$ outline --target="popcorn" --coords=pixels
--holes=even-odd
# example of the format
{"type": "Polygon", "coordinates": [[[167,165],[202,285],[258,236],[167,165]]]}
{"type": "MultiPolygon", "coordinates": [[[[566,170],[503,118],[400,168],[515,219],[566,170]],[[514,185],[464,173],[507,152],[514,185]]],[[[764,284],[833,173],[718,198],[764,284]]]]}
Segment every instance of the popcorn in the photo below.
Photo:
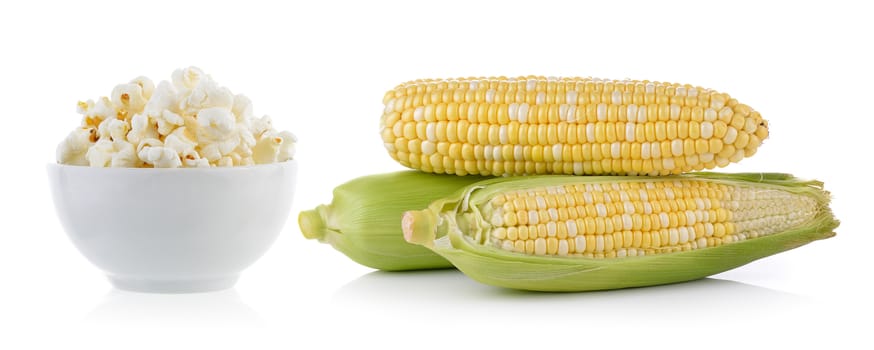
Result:
{"type": "Polygon", "coordinates": [[[208,160],[204,158],[201,158],[199,154],[195,150],[191,150],[182,154],[182,162],[184,167],[210,167],[210,164],[208,160]]]}
{"type": "Polygon", "coordinates": [[[240,138],[231,138],[230,139],[215,143],[218,147],[219,150],[222,154],[227,155],[234,152],[233,151],[237,148],[240,143],[240,138]]]}
{"type": "Polygon", "coordinates": [[[58,146],[56,152],[56,156],[59,163],[84,166],[89,164],[85,154],[97,139],[97,131],[94,127],[88,126],[82,126],[72,131],[58,146]]]}
{"type": "Polygon", "coordinates": [[[136,146],[137,153],[140,153],[144,148],[149,147],[159,147],[163,146],[163,142],[160,139],[156,138],[149,138],[141,141],[137,147],[136,146]]]}
{"type": "Polygon", "coordinates": [[[182,157],[191,154],[195,149],[197,142],[194,135],[189,132],[186,127],[183,126],[175,129],[171,134],[166,137],[164,143],[165,147],[172,149],[182,157]]]}
{"type": "Polygon", "coordinates": [[[233,162],[234,165],[240,165],[240,162],[241,164],[243,158],[238,154],[234,153],[230,153],[227,157],[230,157],[233,162]]]}
{"type": "Polygon", "coordinates": [[[143,162],[138,157],[134,146],[130,143],[123,141],[115,141],[113,144],[116,151],[112,156],[110,167],[139,167],[143,162]]]}
{"type": "Polygon", "coordinates": [[[92,126],[96,127],[104,120],[110,117],[117,117],[117,112],[108,97],[102,97],[96,101],[90,100],[83,102],[80,101],[77,106],[77,112],[83,116],[82,121],[83,126],[92,126]]]}
{"type": "Polygon", "coordinates": [[[297,139],[295,135],[288,131],[283,131],[278,134],[278,137],[282,139],[277,157],[279,159],[292,159],[296,151],[295,146],[297,139]]]}
{"type": "Polygon", "coordinates": [[[220,86],[210,79],[201,79],[198,83],[189,93],[186,98],[180,101],[180,108],[187,113],[195,113],[199,110],[212,107],[217,107],[230,110],[233,106],[234,96],[229,89],[220,86]]]}
{"type": "Polygon", "coordinates": [[[252,105],[251,100],[247,97],[241,94],[234,96],[234,100],[233,105],[231,109],[236,117],[237,122],[245,124],[248,128],[250,122],[254,117],[252,105]]]}
{"type": "Polygon", "coordinates": [[[121,120],[116,119],[112,119],[108,125],[108,130],[111,140],[124,141],[129,130],[129,125],[121,120]]]}
{"type": "Polygon", "coordinates": [[[272,125],[272,121],[270,117],[265,115],[261,118],[255,118],[252,120],[250,129],[255,138],[259,138],[267,131],[273,129],[272,125]]]}
{"type": "Polygon", "coordinates": [[[154,90],[152,96],[144,108],[146,113],[152,115],[158,115],[164,110],[168,110],[177,104],[176,99],[177,92],[173,85],[165,81],[161,81],[154,90]]]}
{"type": "Polygon", "coordinates": [[[253,155],[252,148],[255,144],[250,145],[246,142],[242,142],[231,152],[237,154],[245,158],[247,157],[251,157],[253,155]]]}
{"type": "Polygon", "coordinates": [[[232,158],[225,156],[227,157],[222,157],[218,162],[218,166],[223,167],[230,167],[234,166],[232,158]]]}
{"type": "MultiPolygon", "coordinates": [[[[241,141],[240,147],[239,149],[245,148],[247,150],[256,145],[257,141],[254,135],[247,129],[241,125],[237,125],[238,130],[237,131],[241,141]]],[[[248,154],[251,154],[250,150],[248,154]]]]}
{"type": "Polygon", "coordinates": [[[130,80],[129,84],[130,83],[139,85],[142,91],[142,94],[147,100],[150,99],[155,88],[154,84],[149,78],[142,76],[130,80]]]}
{"type": "Polygon", "coordinates": [[[111,165],[113,155],[115,152],[115,147],[113,142],[108,139],[102,139],[97,141],[94,145],[89,148],[85,156],[88,162],[91,167],[107,167],[111,165]]]}
{"type": "Polygon", "coordinates": [[[98,125],[97,134],[99,139],[110,139],[111,141],[118,140],[125,140],[129,129],[129,125],[123,121],[118,119],[113,118],[111,119],[106,119],[98,125]]]}
{"type": "Polygon", "coordinates": [[[154,92],[152,97],[144,108],[144,113],[150,118],[156,121],[157,129],[158,133],[162,135],[168,135],[176,127],[184,124],[184,119],[173,110],[178,110],[178,104],[176,95],[178,91],[169,83],[165,81],[160,83],[154,92]]]}
{"type": "Polygon", "coordinates": [[[147,163],[152,165],[156,168],[176,168],[181,166],[182,164],[180,157],[171,149],[163,147],[147,147],[144,152],[138,153],[139,157],[147,163]]]}
{"type": "Polygon", "coordinates": [[[223,156],[222,152],[219,149],[219,144],[213,143],[214,144],[209,144],[201,148],[201,155],[205,158],[211,163],[219,161],[223,156]]]}
{"type": "Polygon", "coordinates": [[[199,132],[201,136],[209,140],[224,140],[232,137],[235,130],[235,117],[229,109],[217,107],[203,109],[199,112],[196,117],[200,127],[199,132]]]}
{"type": "Polygon", "coordinates": [[[126,142],[123,138],[116,141],[105,138],[97,141],[93,146],[89,148],[85,156],[90,167],[139,167],[143,165],[136,153],[135,148],[131,143],[126,142]]]}
{"type": "Polygon", "coordinates": [[[179,115],[171,111],[167,110],[163,110],[159,115],[155,116],[157,123],[157,130],[159,134],[164,135],[168,135],[177,127],[185,124],[185,120],[179,115]]]}
{"type": "Polygon", "coordinates": [[[266,164],[276,162],[280,147],[283,142],[282,138],[276,135],[272,135],[272,133],[266,132],[261,138],[252,150],[253,154],[252,156],[256,164],[266,164]]]}
{"type": "Polygon", "coordinates": [[[205,75],[201,69],[194,67],[190,67],[183,69],[178,69],[172,73],[172,81],[174,86],[179,89],[186,90],[193,89],[196,85],[205,75]]]}
{"type": "Polygon", "coordinates": [[[122,110],[126,112],[133,111],[138,111],[142,110],[148,99],[144,96],[142,87],[135,83],[130,83],[128,84],[121,84],[116,86],[113,90],[111,96],[114,107],[118,110],[122,110]]]}
{"type": "Polygon", "coordinates": [[[158,138],[159,136],[155,123],[152,123],[147,115],[141,113],[133,116],[130,121],[131,129],[127,136],[128,141],[136,145],[145,139],[158,138]]]}
{"type": "Polygon", "coordinates": [[[252,157],[243,157],[237,165],[240,166],[251,166],[256,164],[253,159],[252,157]]]}
{"type": "Polygon", "coordinates": [[[146,139],[138,146],[137,153],[138,157],[147,164],[150,164],[156,168],[173,168],[180,167],[182,164],[180,157],[172,148],[164,147],[161,141],[157,139],[146,139]]]}
{"type": "Polygon", "coordinates": [[[227,88],[221,86],[196,66],[174,71],[170,81],[161,81],[156,85],[147,77],[138,77],[113,89],[110,96],[78,103],[77,112],[82,115],[81,126],[73,131],[58,145],[56,156],[59,163],[100,167],[151,167],[162,168],[228,166],[244,166],[285,161],[293,158],[297,139],[288,131],[276,132],[269,116],[255,117],[250,99],[241,94],[235,95],[227,88]]]}

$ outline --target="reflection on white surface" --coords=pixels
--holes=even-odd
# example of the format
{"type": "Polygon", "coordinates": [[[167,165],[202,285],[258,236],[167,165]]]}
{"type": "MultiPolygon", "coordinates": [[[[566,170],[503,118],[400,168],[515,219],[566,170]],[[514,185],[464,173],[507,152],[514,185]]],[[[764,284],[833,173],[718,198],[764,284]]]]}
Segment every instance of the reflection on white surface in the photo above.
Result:
{"type": "Polygon", "coordinates": [[[103,299],[85,318],[86,323],[97,325],[127,327],[131,326],[144,327],[184,327],[198,328],[203,327],[258,327],[262,323],[259,314],[242,300],[234,288],[222,291],[206,293],[176,294],[154,294],[112,290],[103,299]]]}
{"type": "Polygon", "coordinates": [[[511,321],[515,319],[531,321],[531,317],[554,320],[566,320],[603,325],[605,321],[616,321],[624,324],[643,323],[657,327],[668,326],[668,321],[680,321],[688,326],[705,325],[709,322],[724,323],[730,320],[745,319],[749,322],[769,322],[769,320],[807,311],[818,306],[813,300],[802,296],[732,281],[709,278],[690,282],[651,287],[580,293],[545,293],[517,291],[493,287],[477,283],[454,269],[408,273],[371,272],[345,285],[332,296],[334,303],[350,309],[373,308],[380,312],[403,316],[464,314],[472,315],[468,321],[476,322],[480,315],[511,321]]]}

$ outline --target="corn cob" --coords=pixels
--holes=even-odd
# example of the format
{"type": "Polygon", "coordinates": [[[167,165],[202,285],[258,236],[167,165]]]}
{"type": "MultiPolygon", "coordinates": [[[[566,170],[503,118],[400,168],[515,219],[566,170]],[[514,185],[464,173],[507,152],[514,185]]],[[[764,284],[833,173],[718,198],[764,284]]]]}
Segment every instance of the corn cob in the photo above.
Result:
{"type": "Polygon", "coordinates": [[[359,177],[334,188],[332,202],[328,205],[320,205],[315,209],[303,211],[299,214],[299,225],[304,237],[327,243],[362,265],[381,270],[403,270],[447,268],[452,266],[449,262],[426,248],[405,242],[399,223],[404,211],[423,208],[433,201],[482,179],[474,176],[468,177],[434,175],[413,171],[400,172],[359,177]]]}
{"type": "Polygon", "coordinates": [[[831,237],[838,224],[828,207],[829,196],[820,182],[799,180],[786,174],[731,174],[700,173],[660,177],[604,177],[536,176],[524,178],[501,178],[479,182],[449,197],[434,202],[426,210],[405,212],[402,222],[405,238],[410,242],[424,245],[443,256],[470,277],[485,283],[509,288],[548,291],[577,291],[622,288],[679,282],[705,277],[820,239],[831,237]]]}
{"type": "Polygon", "coordinates": [[[530,76],[515,78],[473,78],[446,80],[419,80],[405,83],[386,93],[383,100],[385,107],[381,120],[381,137],[390,155],[404,166],[432,173],[498,175],[567,174],[582,175],[663,175],[720,167],[753,155],[768,135],[767,123],[756,111],[725,94],[700,87],[659,82],[581,78],[550,78],[530,76]]]}

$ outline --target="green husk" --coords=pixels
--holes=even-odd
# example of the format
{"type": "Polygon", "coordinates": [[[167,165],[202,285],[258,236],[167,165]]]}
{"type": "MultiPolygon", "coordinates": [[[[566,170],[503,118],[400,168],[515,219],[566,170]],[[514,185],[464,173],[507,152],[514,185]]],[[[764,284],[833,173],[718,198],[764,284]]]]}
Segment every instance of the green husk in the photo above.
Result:
{"type": "Polygon", "coordinates": [[[424,208],[433,201],[446,196],[470,184],[485,179],[477,176],[459,176],[427,174],[416,171],[402,171],[391,173],[366,176],[351,180],[335,188],[331,204],[319,206],[311,210],[302,211],[299,215],[299,226],[304,236],[331,245],[357,263],[376,269],[393,271],[446,268],[453,267],[448,261],[426,248],[408,243],[404,240],[399,220],[405,211],[424,208]]]}
{"type": "Polygon", "coordinates": [[[493,179],[474,184],[432,204],[426,210],[406,212],[403,219],[404,234],[408,241],[428,247],[448,260],[469,277],[486,284],[508,288],[539,291],[585,291],[647,286],[674,283],[698,279],[729,270],[761,258],[792,249],[814,241],[834,236],[834,230],[839,224],[828,207],[829,194],[823,190],[821,182],[800,180],[789,174],[756,173],[723,174],[717,173],[695,173],[662,177],[609,177],[539,176],[493,179]],[[784,232],[728,244],[676,253],[617,258],[599,259],[580,257],[556,257],[534,256],[506,251],[477,243],[475,239],[462,233],[475,231],[482,219],[479,206],[485,204],[494,194],[513,190],[576,183],[594,183],[636,179],[642,181],[684,179],[703,179],[735,185],[740,184],[790,192],[812,197],[819,204],[820,210],[817,216],[802,226],[784,232]]]}

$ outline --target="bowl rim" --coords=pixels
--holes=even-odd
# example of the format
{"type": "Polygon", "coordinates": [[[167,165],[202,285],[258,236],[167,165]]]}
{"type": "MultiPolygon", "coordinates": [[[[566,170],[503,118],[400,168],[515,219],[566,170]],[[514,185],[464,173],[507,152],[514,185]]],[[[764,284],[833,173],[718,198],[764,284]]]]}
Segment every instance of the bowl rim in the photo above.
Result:
{"type": "Polygon", "coordinates": [[[78,165],[62,164],[54,162],[46,163],[46,169],[74,169],[84,171],[107,172],[122,172],[145,173],[151,172],[156,173],[172,173],[176,172],[181,173],[200,173],[207,172],[211,173],[259,170],[265,170],[270,168],[293,167],[297,165],[296,159],[290,159],[285,161],[273,163],[241,166],[223,167],[184,168],[143,168],[121,167],[93,167],[82,165],[78,165]]]}

